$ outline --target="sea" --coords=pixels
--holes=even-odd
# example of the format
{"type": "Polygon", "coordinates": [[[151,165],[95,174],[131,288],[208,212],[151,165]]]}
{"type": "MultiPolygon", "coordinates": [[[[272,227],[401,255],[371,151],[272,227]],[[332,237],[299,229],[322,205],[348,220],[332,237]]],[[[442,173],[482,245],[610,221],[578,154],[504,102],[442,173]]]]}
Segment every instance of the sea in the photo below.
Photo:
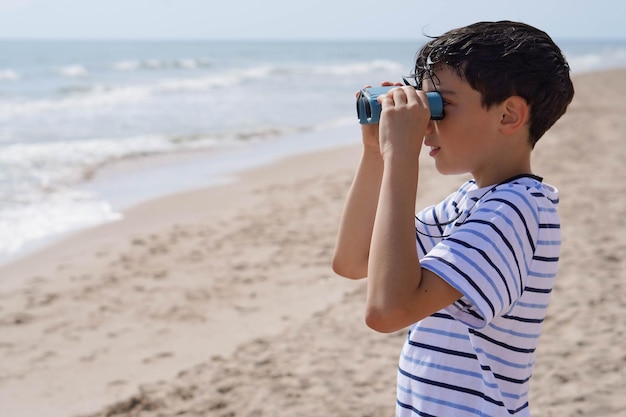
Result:
{"type": "MultiPolygon", "coordinates": [[[[104,41],[0,40],[0,262],[5,262],[70,232],[121,219],[123,208],[157,196],[227,180],[227,172],[269,162],[283,155],[341,145],[349,140],[358,141],[358,135],[334,135],[312,134],[327,129],[356,128],[355,91],[367,84],[375,85],[384,80],[398,80],[410,71],[415,53],[423,41],[104,41]],[[124,173],[102,181],[103,172],[117,164],[127,164],[124,173]],[[144,165],[147,160],[170,161],[160,164],[144,165]]],[[[626,40],[562,40],[557,41],[568,58],[573,74],[626,66],[626,40]]]]}

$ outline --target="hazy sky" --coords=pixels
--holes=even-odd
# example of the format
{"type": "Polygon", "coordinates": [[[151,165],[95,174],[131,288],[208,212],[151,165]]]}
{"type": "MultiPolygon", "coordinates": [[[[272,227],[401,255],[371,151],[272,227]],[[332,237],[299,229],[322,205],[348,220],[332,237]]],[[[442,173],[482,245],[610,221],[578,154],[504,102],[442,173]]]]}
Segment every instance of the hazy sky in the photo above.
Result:
{"type": "Polygon", "coordinates": [[[626,1],[622,0],[430,0],[197,0],[0,0],[0,38],[145,39],[377,39],[414,39],[424,33],[436,35],[449,29],[481,20],[519,20],[541,28],[556,38],[626,38],[626,1]]]}

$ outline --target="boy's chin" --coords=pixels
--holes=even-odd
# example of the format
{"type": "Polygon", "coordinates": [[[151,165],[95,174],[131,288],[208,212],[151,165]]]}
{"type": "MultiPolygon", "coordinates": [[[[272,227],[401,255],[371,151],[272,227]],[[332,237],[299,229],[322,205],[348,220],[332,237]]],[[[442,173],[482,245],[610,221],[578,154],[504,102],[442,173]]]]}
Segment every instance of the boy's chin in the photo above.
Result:
{"type": "Polygon", "coordinates": [[[462,169],[446,166],[442,164],[438,163],[435,164],[436,169],[440,174],[445,175],[460,175],[467,174],[467,171],[466,171],[462,169]]]}

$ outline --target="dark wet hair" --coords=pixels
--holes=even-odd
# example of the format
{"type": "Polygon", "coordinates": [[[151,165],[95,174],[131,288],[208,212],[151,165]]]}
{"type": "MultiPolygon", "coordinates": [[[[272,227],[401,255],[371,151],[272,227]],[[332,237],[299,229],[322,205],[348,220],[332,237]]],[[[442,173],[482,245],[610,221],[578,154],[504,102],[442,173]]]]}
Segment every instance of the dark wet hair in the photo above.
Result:
{"type": "Polygon", "coordinates": [[[511,96],[519,96],[525,99],[530,107],[529,125],[530,141],[533,147],[542,136],[565,112],[574,95],[574,89],[570,77],[570,68],[560,49],[546,33],[526,24],[509,21],[481,22],[449,31],[439,37],[435,37],[421,48],[416,57],[414,76],[420,87],[425,78],[436,79],[436,69],[438,64],[448,65],[474,89],[481,93],[483,106],[487,108],[500,103],[511,96]]]}

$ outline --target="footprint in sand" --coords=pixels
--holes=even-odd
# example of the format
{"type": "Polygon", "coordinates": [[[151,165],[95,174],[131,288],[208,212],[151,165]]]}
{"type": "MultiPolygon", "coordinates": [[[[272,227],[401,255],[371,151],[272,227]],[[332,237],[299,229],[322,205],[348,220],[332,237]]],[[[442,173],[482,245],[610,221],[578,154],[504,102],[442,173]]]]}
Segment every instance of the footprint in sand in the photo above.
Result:
{"type": "Polygon", "coordinates": [[[174,352],[161,352],[157,354],[150,357],[144,358],[141,363],[147,364],[152,363],[156,361],[172,357],[174,356],[174,352]]]}

